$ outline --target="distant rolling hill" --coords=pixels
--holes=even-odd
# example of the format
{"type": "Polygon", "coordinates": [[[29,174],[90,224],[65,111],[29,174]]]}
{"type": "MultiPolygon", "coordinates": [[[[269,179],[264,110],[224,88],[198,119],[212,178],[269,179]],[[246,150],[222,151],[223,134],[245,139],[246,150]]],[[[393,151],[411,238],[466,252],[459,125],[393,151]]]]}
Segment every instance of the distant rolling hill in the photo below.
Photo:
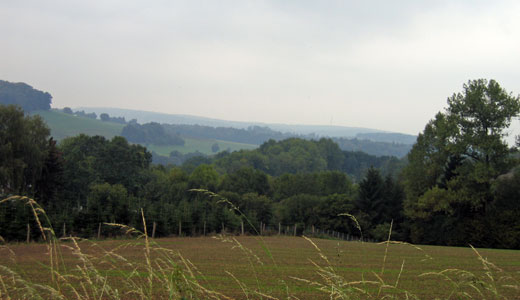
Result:
{"type": "Polygon", "coordinates": [[[377,135],[366,136],[366,139],[376,141],[401,143],[405,140],[415,139],[414,135],[397,134],[375,129],[356,127],[321,125],[300,125],[278,124],[230,121],[189,115],[160,113],[154,112],[115,108],[91,107],[81,107],[74,110],[83,110],[88,113],[93,112],[99,115],[101,113],[107,113],[111,116],[118,117],[124,117],[128,120],[135,119],[140,123],[156,122],[160,123],[198,125],[217,127],[230,127],[244,129],[253,126],[264,126],[283,133],[291,133],[297,135],[308,135],[313,134],[319,137],[340,137],[355,138],[353,137],[364,138],[357,135],[377,133],[377,135]]]}
{"type": "MultiPolygon", "coordinates": [[[[334,132],[338,135],[342,133],[348,136],[337,137],[331,135],[344,151],[361,151],[372,155],[381,156],[389,155],[399,157],[406,156],[412,145],[406,141],[416,140],[414,136],[395,133],[375,132],[359,132],[359,130],[370,130],[350,127],[310,126],[300,125],[299,129],[308,132],[313,129],[320,132],[334,132]],[[356,138],[349,137],[356,132],[356,138]]],[[[124,124],[112,122],[106,122],[96,119],[72,115],[55,109],[48,111],[39,111],[35,112],[43,117],[51,129],[52,136],[58,140],[83,133],[89,135],[100,135],[109,139],[117,135],[121,135],[124,124]]],[[[185,145],[168,145],[142,144],[157,155],[168,157],[173,150],[184,155],[196,152],[208,155],[214,154],[212,147],[215,143],[218,144],[218,151],[235,151],[243,149],[254,149],[264,141],[254,143],[238,140],[224,134],[219,137],[215,135],[185,134],[181,132],[180,134],[185,141],[185,145]]],[[[157,114],[144,112],[148,119],[140,119],[140,122],[154,121],[164,123],[168,120],[182,122],[205,122],[205,118],[186,116],[175,120],[176,115],[157,114]],[[162,116],[154,120],[153,116],[162,116]]],[[[120,109],[92,110],[81,108],[87,112],[108,113],[112,117],[119,117],[124,116],[128,122],[130,118],[138,116],[141,112],[132,110],[133,115],[122,115],[120,109]]],[[[326,135],[317,133],[304,135],[292,134],[282,134],[277,131],[266,130],[266,132],[278,133],[285,138],[292,136],[308,138],[315,138],[326,135]]],[[[208,119],[219,123],[221,127],[232,125],[236,122],[208,119]]],[[[266,139],[272,138],[277,140],[281,137],[273,135],[272,137],[267,136],[266,139]]],[[[248,130],[242,130],[241,134],[253,133],[248,130]]],[[[286,125],[289,130],[292,125],[286,125]]]]}
{"type": "Polygon", "coordinates": [[[399,133],[383,132],[372,132],[370,133],[358,133],[356,136],[357,139],[363,139],[380,142],[391,143],[399,143],[408,145],[412,145],[416,142],[417,136],[406,134],[399,133]]]}
{"type": "MultiPolygon", "coordinates": [[[[79,135],[81,133],[89,135],[99,135],[109,139],[115,136],[121,135],[122,130],[125,125],[111,122],[104,122],[98,119],[92,119],[84,117],[67,114],[61,111],[55,110],[47,111],[36,111],[31,114],[39,114],[45,121],[51,130],[51,135],[58,141],[68,137],[79,135]]],[[[228,150],[229,151],[237,151],[243,149],[255,149],[257,145],[218,140],[214,139],[204,139],[188,138],[184,137],[185,142],[185,146],[159,146],[151,144],[144,144],[148,149],[164,156],[168,156],[171,151],[177,151],[184,154],[198,151],[198,152],[208,155],[215,153],[211,149],[212,145],[216,143],[218,144],[220,151],[228,150]]]]}

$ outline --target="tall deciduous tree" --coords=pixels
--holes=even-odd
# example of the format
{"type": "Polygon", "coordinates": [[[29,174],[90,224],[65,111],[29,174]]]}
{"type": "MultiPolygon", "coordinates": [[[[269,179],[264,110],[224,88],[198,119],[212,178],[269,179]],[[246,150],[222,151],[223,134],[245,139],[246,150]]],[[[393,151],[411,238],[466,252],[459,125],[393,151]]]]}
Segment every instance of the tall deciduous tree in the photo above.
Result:
{"type": "Polygon", "coordinates": [[[488,206],[494,199],[491,189],[492,182],[501,174],[508,172],[512,167],[514,162],[509,153],[508,146],[504,140],[505,130],[510,124],[512,119],[520,113],[520,97],[516,97],[502,89],[496,81],[480,79],[464,84],[463,91],[448,98],[448,107],[444,113],[439,112],[434,119],[427,124],[423,133],[419,136],[408,157],[409,164],[404,171],[407,196],[405,207],[407,216],[412,220],[411,233],[412,241],[417,242],[452,244],[472,243],[478,245],[487,245],[485,220],[488,206]]]}

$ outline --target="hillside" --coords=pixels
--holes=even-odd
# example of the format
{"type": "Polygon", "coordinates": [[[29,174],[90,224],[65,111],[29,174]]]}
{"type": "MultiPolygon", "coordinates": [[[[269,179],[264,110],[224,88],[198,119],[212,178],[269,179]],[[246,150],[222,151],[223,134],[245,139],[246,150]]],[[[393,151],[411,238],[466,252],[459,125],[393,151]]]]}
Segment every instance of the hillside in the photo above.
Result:
{"type": "MultiPolygon", "coordinates": [[[[275,131],[268,127],[251,126],[247,128],[218,127],[195,125],[179,125],[163,124],[166,131],[179,136],[185,140],[185,145],[161,145],[151,142],[143,142],[133,141],[147,147],[157,155],[168,157],[173,150],[183,155],[199,153],[209,155],[225,150],[233,152],[243,149],[252,150],[269,139],[280,140],[295,137],[314,139],[320,136],[315,134],[300,135],[275,131]],[[216,144],[219,146],[216,152],[211,147],[216,144]]],[[[51,129],[52,135],[58,140],[83,133],[89,135],[100,135],[110,139],[117,135],[121,135],[125,124],[113,122],[104,122],[98,119],[89,118],[78,114],[74,115],[54,109],[49,111],[41,111],[33,112],[42,116],[51,129]]],[[[362,151],[370,155],[383,156],[395,156],[400,158],[406,155],[411,148],[410,144],[402,143],[374,141],[378,139],[387,140],[393,136],[401,140],[410,139],[408,135],[378,132],[373,133],[358,133],[358,136],[366,136],[366,139],[352,138],[334,138],[342,150],[349,151],[362,151]]],[[[111,117],[118,118],[117,114],[111,117]]],[[[90,112],[87,108],[86,113],[90,112]]]]}
{"type": "Polygon", "coordinates": [[[52,97],[49,93],[38,90],[27,84],[22,82],[15,83],[2,80],[0,80],[0,104],[7,105],[18,105],[26,112],[30,112],[38,110],[49,110],[51,106],[52,97]]]}
{"type": "Polygon", "coordinates": [[[103,122],[99,120],[67,114],[57,110],[41,111],[42,110],[31,113],[40,115],[51,129],[51,135],[57,140],[61,140],[67,137],[74,136],[83,133],[89,135],[98,135],[103,136],[109,139],[120,134],[124,125],[110,122],[103,122]]]}
{"type": "MultiPolygon", "coordinates": [[[[104,122],[100,120],[68,114],[57,110],[52,110],[48,111],[36,111],[32,114],[38,114],[43,118],[51,130],[51,135],[58,141],[68,137],[75,136],[83,133],[91,136],[96,135],[103,136],[108,139],[120,135],[125,125],[112,122],[104,122]]],[[[184,138],[186,145],[164,145],[142,144],[152,151],[163,156],[169,156],[170,152],[177,151],[183,154],[198,152],[207,155],[213,154],[212,145],[217,144],[220,151],[237,151],[243,149],[251,150],[257,147],[257,145],[220,140],[208,138],[204,139],[190,138],[184,138]]]]}
{"type": "MultiPolygon", "coordinates": [[[[229,127],[241,129],[246,129],[252,126],[268,127],[273,130],[296,135],[315,135],[318,137],[355,137],[359,134],[375,133],[379,133],[385,136],[385,143],[388,139],[385,131],[376,129],[356,127],[324,125],[277,124],[253,122],[244,122],[223,120],[189,115],[160,113],[154,112],[115,108],[91,107],[81,107],[77,110],[83,110],[86,112],[107,113],[113,116],[117,116],[124,117],[128,120],[135,119],[140,123],[154,122],[170,124],[177,124],[196,125],[216,127],[229,127]]],[[[369,138],[378,142],[377,135],[369,138]]],[[[401,142],[396,140],[392,142],[401,142]]]]}

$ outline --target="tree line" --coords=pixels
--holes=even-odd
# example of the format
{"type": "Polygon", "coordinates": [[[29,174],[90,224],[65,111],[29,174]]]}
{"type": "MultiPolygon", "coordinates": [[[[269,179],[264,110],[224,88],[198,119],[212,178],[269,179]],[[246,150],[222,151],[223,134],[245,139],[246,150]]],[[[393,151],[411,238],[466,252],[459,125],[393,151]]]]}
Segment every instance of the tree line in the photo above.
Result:
{"type": "MultiPolygon", "coordinates": [[[[63,228],[66,232],[87,237],[95,236],[103,223],[119,223],[141,228],[140,209],[144,212],[147,219],[155,223],[156,237],[176,234],[195,235],[223,230],[237,232],[243,229],[254,235],[255,229],[294,226],[300,232],[311,227],[354,235],[360,235],[357,225],[346,213],[355,217],[365,237],[380,240],[385,239],[391,226],[394,239],[429,244],[513,248],[520,248],[519,156],[516,147],[509,147],[504,140],[504,131],[520,111],[520,98],[508,93],[492,80],[473,80],[463,86],[463,91],[448,98],[448,107],[427,124],[404,162],[395,159],[367,161],[363,172],[356,177],[350,169],[368,156],[343,151],[331,139],[307,140],[295,138],[267,141],[256,150],[219,153],[212,157],[193,157],[180,166],[153,165],[151,154],[145,147],[130,143],[123,137],[106,138],[81,135],[65,139],[58,145],[51,139],[44,123],[36,116],[26,116],[21,109],[11,106],[0,106],[0,119],[2,125],[0,150],[3,158],[0,167],[2,198],[16,193],[34,197],[46,210],[55,228],[63,228]],[[199,189],[220,195],[214,198],[199,189]]],[[[0,207],[0,231],[7,240],[25,239],[27,225],[34,221],[30,210],[19,203],[3,203],[0,207]]],[[[103,235],[117,235],[117,229],[104,228],[103,235]]]]}
{"type": "Polygon", "coordinates": [[[52,97],[49,93],[40,91],[25,83],[14,83],[2,80],[0,80],[0,104],[5,105],[17,105],[23,108],[26,112],[30,112],[38,110],[49,110],[51,106],[52,97]]]}

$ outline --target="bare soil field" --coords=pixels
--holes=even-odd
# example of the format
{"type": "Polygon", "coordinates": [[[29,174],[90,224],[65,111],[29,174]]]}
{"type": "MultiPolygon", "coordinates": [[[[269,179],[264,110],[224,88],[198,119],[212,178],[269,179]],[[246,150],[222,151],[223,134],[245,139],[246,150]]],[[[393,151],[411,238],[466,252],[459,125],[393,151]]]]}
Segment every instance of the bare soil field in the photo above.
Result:
{"type": "MultiPolygon", "coordinates": [[[[24,290],[23,285],[14,281],[6,270],[10,270],[30,285],[36,283],[66,289],[65,281],[85,295],[96,295],[101,299],[112,299],[108,292],[102,292],[104,285],[116,290],[120,299],[136,299],[147,295],[153,298],[171,298],[170,283],[183,293],[189,294],[194,287],[214,291],[220,294],[203,293],[204,297],[247,299],[267,299],[271,297],[283,299],[329,299],[332,293],[344,299],[380,299],[385,296],[403,299],[416,297],[420,299],[519,299],[520,263],[520,251],[446,247],[385,243],[379,244],[293,237],[219,236],[209,237],[166,238],[151,240],[147,248],[145,239],[129,240],[81,241],[76,244],[72,241],[64,241],[54,244],[9,244],[0,248],[0,263],[3,288],[1,298],[8,294],[17,295],[14,291],[9,292],[9,285],[20,285],[19,292],[24,290]],[[96,285],[101,286],[100,291],[90,291],[79,282],[88,277],[96,285]],[[182,272],[186,272],[196,285],[181,284],[182,272]],[[173,280],[160,281],[149,275],[158,271],[173,280]],[[164,258],[165,253],[156,249],[163,249],[176,258],[164,258]],[[169,260],[176,268],[167,268],[163,265],[169,260]],[[129,290],[128,281],[133,282],[129,290]]],[[[75,298],[74,289],[70,288],[69,295],[75,298]]]]}

